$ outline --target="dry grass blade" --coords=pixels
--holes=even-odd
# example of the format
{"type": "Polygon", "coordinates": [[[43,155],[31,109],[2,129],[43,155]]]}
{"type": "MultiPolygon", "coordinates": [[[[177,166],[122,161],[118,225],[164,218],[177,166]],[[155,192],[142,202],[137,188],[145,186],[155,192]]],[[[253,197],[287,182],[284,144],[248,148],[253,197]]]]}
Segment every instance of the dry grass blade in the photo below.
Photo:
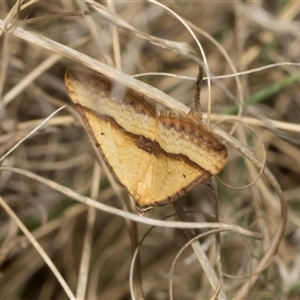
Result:
{"type": "Polygon", "coordinates": [[[6,213],[9,214],[12,219],[16,222],[18,226],[26,236],[30,242],[36,249],[43,259],[47,264],[62,286],[66,293],[70,299],[75,299],[75,297],[67,284],[58,270],[55,266],[52,261],[47,255],[41,247],[40,245],[32,235],[29,230],[25,227],[23,223],[14,213],[6,203],[4,199],[0,196],[0,202],[1,206],[5,209],[6,213]]]}
{"type": "MultiPolygon", "coordinates": [[[[23,170],[15,168],[5,167],[0,167],[0,171],[4,171],[17,173],[33,179],[38,181],[63,194],[85,204],[98,209],[124,218],[129,219],[135,222],[147,224],[147,225],[163,227],[187,229],[195,228],[199,229],[210,228],[220,228],[220,223],[204,223],[184,222],[180,222],[170,221],[166,222],[154,219],[141,216],[112,207],[106,205],[101,203],[96,202],[90,198],[82,196],[70,189],[45,178],[38,176],[33,173],[23,170]]],[[[243,235],[256,239],[262,239],[261,235],[255,232],[250,231],[238,226],[234,225],[226,224],[222,224],[222,229],[227,230],[234,231],[243,235]]]]}

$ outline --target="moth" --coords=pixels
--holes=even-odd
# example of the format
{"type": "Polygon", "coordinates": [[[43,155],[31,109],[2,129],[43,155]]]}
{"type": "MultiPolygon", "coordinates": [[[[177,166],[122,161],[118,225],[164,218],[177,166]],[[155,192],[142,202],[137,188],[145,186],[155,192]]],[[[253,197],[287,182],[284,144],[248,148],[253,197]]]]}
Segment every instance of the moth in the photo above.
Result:
{"type": "Polygon", "coordinates": [[[138,210],[143,211],[152,207],[164,205],[175,201],[180,197],[210,177],[219,173],[227,163],[227,150],[224,144],[212,133],[207,131],[198,115],[193,109],[186,115],[171,111],[163,111],[157,113],[155,103],[143,94],[125,86],[118,85],[118,89],[114,89],[115,83],[102,74],[94,73],[77,69],[68,69],[65,75],[65,84],[70,98],[80,115],[90,135],[108,168],[118,182],[131,196],[138,210]]]}

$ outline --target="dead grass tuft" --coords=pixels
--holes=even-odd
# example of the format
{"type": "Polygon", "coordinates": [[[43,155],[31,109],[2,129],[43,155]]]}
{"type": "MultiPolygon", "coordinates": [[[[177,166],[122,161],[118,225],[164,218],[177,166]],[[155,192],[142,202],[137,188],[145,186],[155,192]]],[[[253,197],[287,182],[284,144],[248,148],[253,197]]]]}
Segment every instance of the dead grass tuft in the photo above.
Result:
{"type": "Polygon", "coordinates": [[[0,220],[1,264],[0,299],[130,299],[132,291],[137,299],[165,299],[169,297],[169,283],[175,299],[260,299],[264,298],[295,299],[300,296],[299,230],[300,154],[299,16],[300,2],[198,2],[167,2],[169,12],[153,0],[146,2],[111,1],[106,7],[89,0],[84,1],[24,2],[0,1],[0,94],[1,100],[0,129],[1,175],[0,220]],[[113,180],[104,166],[100,167],[99,158],[73,108],[69,105],[54,115],[45,124],[39,125],[56,110],[69,102],[63,79],[66,68],[75,66],[89,68],[141,90],[163,106],[186,113],[192,105],[195,78],[198,71],[198,62],[209,68],[208,79],[202,86],[201,104],[205,119],[213,123],[211,130],[225,140],[229,151],[229,162],[220,175],[221,180],[197,187],[180,201],[181,206],[174,208],[170,205],[154,209],[144,217],[137,216],[126,194],[113,180]],[[183,248],[188,241],[183,230],[185,226],[190,238],[198,234],[201,245],[196,241],[183,248]],[[139,79],[165,93],[161,93],[125,75],[140,75],[139,79]],[[206,61],[201,57],[197,39],[205,53],[206,61]],[[240,76],[219,77],[249,71],[240,76]],[[220,223],[216,222],[216,199],[220,223]],[[189,221],[186,225],[179,221],[178,216],[189,221]],[[173,74],[160,76],[149,72],[173,74]],[[195,40],[188,28],[196,35],[195,40]]]}

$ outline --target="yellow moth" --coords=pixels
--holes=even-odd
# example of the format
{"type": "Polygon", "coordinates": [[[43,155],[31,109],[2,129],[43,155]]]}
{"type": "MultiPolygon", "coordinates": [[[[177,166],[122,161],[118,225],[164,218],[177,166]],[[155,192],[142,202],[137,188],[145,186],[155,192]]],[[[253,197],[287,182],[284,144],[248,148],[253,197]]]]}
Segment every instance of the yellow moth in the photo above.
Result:
{"type": "Polygon", "coordinates": [[[103,75],[76,69],[68,69],[65,75],[65,83],[70,97],[81,117],[108,168],[122,187],[130,193],[138,210],[143,211],[153,206],[165,205],[174,201],[208,178],[220,172],[227,162],[227,149],[215,135],[205,129],[200,119],[193,110],[186,116],[170,111],[163,111],[157,114],[155,103],[144,95],[127,87],[111,92],[115,84],[103,75]]]}

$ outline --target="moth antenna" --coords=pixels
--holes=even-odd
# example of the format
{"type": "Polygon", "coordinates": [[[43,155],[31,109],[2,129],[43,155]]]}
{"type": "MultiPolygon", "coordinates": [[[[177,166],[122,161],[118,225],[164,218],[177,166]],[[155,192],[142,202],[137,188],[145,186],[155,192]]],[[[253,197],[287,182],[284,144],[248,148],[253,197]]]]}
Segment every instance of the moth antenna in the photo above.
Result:
{"type": "Polygon", "coordinates": [[[203,80],[204,71],[202,66],[199,66],[199,71],[195,84],[195,88],[194,103],[194,107],[195,111],[199,113],[201,119],[202,119],[201,104],[200,100],[201,86],[202,78],[203,80]]]}

